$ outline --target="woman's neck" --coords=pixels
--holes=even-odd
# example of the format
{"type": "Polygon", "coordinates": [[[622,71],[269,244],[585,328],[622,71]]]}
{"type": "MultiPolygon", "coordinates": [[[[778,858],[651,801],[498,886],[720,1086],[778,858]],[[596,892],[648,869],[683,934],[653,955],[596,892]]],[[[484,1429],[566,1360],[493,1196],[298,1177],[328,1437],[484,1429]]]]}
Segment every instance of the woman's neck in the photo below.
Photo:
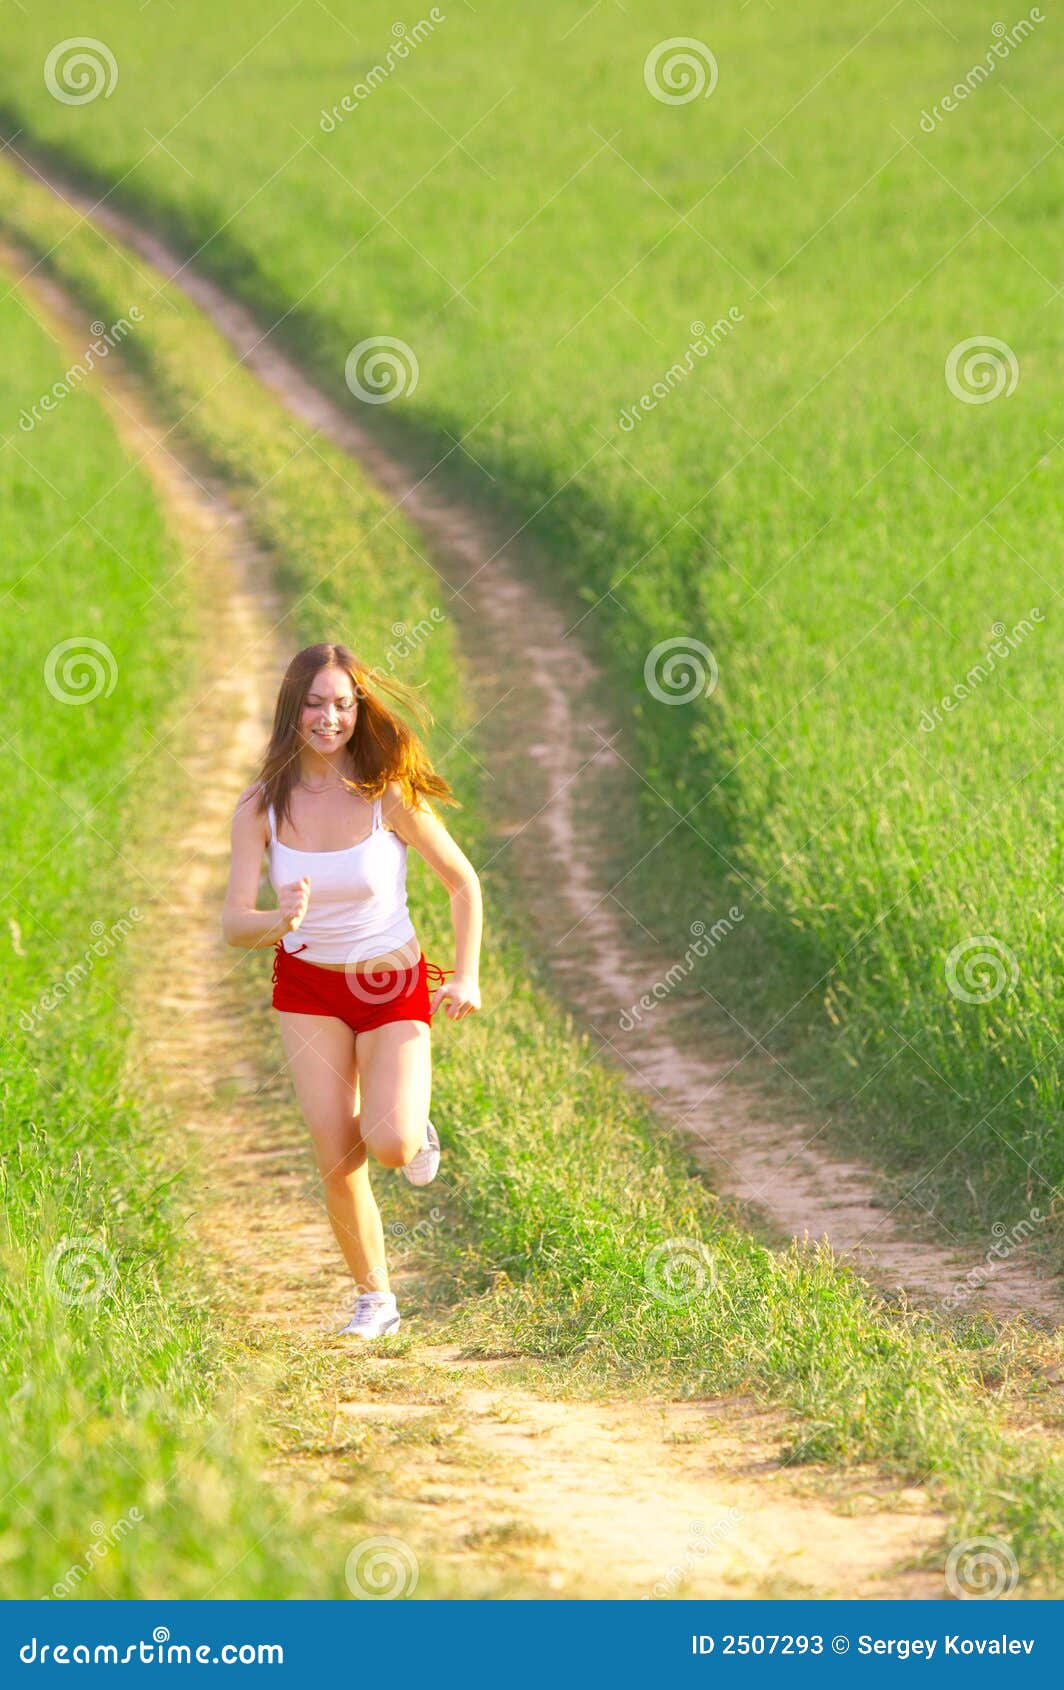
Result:
{"type": "Polygon", "coordinates": [[[316,755],[311,763],[305,760],[300,761],[295,783],[306,792],[323,792],[327,790],[342,790],[345,781],[352,778],[350,772],[339,762],[316,755]]]}

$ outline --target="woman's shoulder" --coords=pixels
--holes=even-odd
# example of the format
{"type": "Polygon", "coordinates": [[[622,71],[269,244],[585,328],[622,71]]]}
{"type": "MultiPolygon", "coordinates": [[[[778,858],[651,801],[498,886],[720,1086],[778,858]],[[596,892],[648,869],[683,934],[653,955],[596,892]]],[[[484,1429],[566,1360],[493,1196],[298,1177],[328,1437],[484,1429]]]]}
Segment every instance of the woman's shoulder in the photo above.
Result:
{"type": "Polygon", "coordinates": [[[404,817],[430,808],[424,795],[419,792],[415,794],[415,802],[412,806],[406,796],[402,783],[397,778],[386,782],[380,799],[382,820],[385,826],[402,837],[404,817]]]}
{"type": "Polygon", "coordinates": [[[256,817],[261,819],[264,829],[266,825],[266,810],[263,801],[263,788],[261,782],[254,782],[239,795],[234,810],[234,821],[247,817],[256,817]]]}
{"type": "Polygon", "coordinates": [[[401,814],[405,804],[401,784],[397,779],[387,780],[379,798],[381,821],[385,828],[393,832],[398,832],[397,822],[401,825],[401,814]]]}

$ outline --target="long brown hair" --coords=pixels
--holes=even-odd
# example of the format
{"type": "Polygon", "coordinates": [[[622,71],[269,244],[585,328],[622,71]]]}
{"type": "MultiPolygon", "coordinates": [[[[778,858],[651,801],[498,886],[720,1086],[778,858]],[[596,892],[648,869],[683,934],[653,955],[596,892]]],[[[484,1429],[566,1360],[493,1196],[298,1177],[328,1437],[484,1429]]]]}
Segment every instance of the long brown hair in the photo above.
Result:
{"type": "Polygon", "coordinates": [[[278,829],[287,814],[290,792],[296,780],[301,743],[298,730],[300,714],[316,674],[325,667],[339,667],[348,673],[358,705],[354,730],[346,748],[355,766],[355,778],[342,777],[342,785],[370,800],[381,795],[390,779],[399,781],[405,801],[415,809],[423,796],[458,805],[448,782],[432,768],[427,752],[415,731],[388,707],[377,694],[384,693],[409,707],[421,721],[433,722],[432,714],[413,690],[390,677],[373,674],[346,645],[331,643],[317,643],[299,650],[289,662],[278,693],[271,736],[259,773],[259,811],[273,805],[278,829]]]}

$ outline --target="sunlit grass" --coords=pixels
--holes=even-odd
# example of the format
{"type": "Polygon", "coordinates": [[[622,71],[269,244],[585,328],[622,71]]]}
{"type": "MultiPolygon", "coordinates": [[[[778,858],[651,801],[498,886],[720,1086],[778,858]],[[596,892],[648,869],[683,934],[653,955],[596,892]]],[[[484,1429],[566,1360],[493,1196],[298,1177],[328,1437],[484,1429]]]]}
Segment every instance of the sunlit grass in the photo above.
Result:
{"type": "Polygon", "coordinates": [[[236,0],[202,28],[193,11],[114,0],[105,31],[121,72],[112,94],[81,108],[48,97],[39,68],[50,45],[81,26],[67,0],[42,0],[16,32],[0,87],[26,131],[174,234],[281,331],[345,400],[345,356],[363,335],[401,336],[418,356],[417,390],[368,419],[511,509],[606,665],[637,729],[646,787],[641,810],[616,829],[610,869],[638,916],[680,952],[691,918],[743,903],[743,939],[715,958],[714,993],[830,1110],[835,1137],[858,1141],[944,1219],[952,1231],[1017,1223],[1064,1179],[1056,984],[1062,967],[1056,833],[1061,653],[1055,569],[1063,521],[1053,488],[1060,322],[1051,305],[1058,164],[1051,152],[1052,19],[1020,44],[960,109],[927,134],[919,119],[992,45],[989,23],[955,0],[934,8],[734,7],[702,25],[720,72],[712,97],[673,107],[649,97],[642,65],[665,26],[647,1],[584,15],[561,3],[451,13],[365,101],[330,129],[318,120],[388,49],[394,17],[381,0],[360,7],[355,35],[324,10],[236,0]],[[643,660],[656,643],[679,635],[708,642],[721,672],[713,695],[678,709],[645,690],[643,660]],[[943,374],[952,347],[980,334],[1003,339],[1018,360],[1016,390],[986,405],[959,402],[943,374]],[[1004,991],[974,1003],[951,991],[946,959],[985,934],[1005,950],[1004,991]],[[734,326],[635,427],[620,420],[689,349],[693,322],[719,323],[732,309],[734,326]],[[921,721],[985,659],[998,627],[1017,628],[1036,609],[1043,618],[928,732],[921,721]]]}
{"type": "MultiPolygon", "coordinates": [[[[792,1460],[874,1461],[910,1481],[927,1481],[950,1509],[957,1534],[1000,1533],[1011,1542],[1029,1584],[1056,1566],[1064,1466],[1037,1437],[1019,1443],[1008,1434],[1007,1407],[1021,1395],[1037,1406],[1040,1366],[1054,1355],[1054,1345],[968,1323],[947,1334],[926,1317],[889,1309],[825,1256],[796,1249],[774,1254],[743,1233],[616,1078],[590,1062],[587,1044],[528,983],[519,947],[501,928],[484,960],[486,1014],[437,1041],[435,1088],[446,1146],[446,1188],[430,1194],[441,1218],[420,1236],[415,1258],[427,1275],[422,1314],[452,1315],[451,1329],[477,1353],[515,1353],[559,1370],[557,1389],[593,1390],[605,1384],[679,1395],[752,1389],[797,1416],[792,1460]],[[678,1242],[707,1266],[696,1295],[675,1299],[654,1294],[653,1252],[678,1242]]],[[[306,436],[232,359],[216,333],[180,295],[168,289],[136,338],[135,355],[188,435],[229,476],[263,535],[285,555],[285,585],[302,604],[300,628],[308,639],[332,628],[353,629],[368,662],[387,646],[393,621],[431,606],[432,582],[400,522],[374,527],[383,508],[347,461],[321,440],[301,451],[306,436]],[[367,530],[375,535],[356,572],[334,567],[367,530]]],[[[6,172],[0,190],[4,214],[95,311],[109,312],[118,300],[146,297],[155,285],[142,268],[6,172]]],[[[466,805],[453,825],[475,860],[483,833],[482,793],[473,759],[446,751],[470,725],[447,621],[413,655],[403,678],[424,684],[439,720],[433,742],[466,805]]],[[[447,943],[444,902],[421,873],[414,877],[418,928],[429,955],[447,943]]],[[[424,1203],[392,1182],[386,1189],[387,1218],[423,1219],[424,1203]]],[[[417,1344],[408,1328],[398,1353],[417,1344]]],[[[239,988],[257,988],[249,971],[239,988]]]]}

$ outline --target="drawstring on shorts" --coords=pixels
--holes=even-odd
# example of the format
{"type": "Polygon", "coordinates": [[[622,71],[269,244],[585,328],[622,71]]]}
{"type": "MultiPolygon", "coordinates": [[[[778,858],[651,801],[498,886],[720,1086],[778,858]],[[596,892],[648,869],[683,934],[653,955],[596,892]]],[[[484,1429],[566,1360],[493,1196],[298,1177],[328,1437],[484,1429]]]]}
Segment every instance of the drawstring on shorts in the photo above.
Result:
{"type": "MultiPolygon", "coordinates": [[[[272,985],[275,986],[279,983],[278,972],[281,953],[284,949],[282,941],[278,941],[274,948],[274,958],[272,974],[272,985]]],[[[297,948],[303,950],[309,948],[305,942],[297,948]]],[[[287,953],[293,955],[298,954],[299,951],[287,953]]]]}

